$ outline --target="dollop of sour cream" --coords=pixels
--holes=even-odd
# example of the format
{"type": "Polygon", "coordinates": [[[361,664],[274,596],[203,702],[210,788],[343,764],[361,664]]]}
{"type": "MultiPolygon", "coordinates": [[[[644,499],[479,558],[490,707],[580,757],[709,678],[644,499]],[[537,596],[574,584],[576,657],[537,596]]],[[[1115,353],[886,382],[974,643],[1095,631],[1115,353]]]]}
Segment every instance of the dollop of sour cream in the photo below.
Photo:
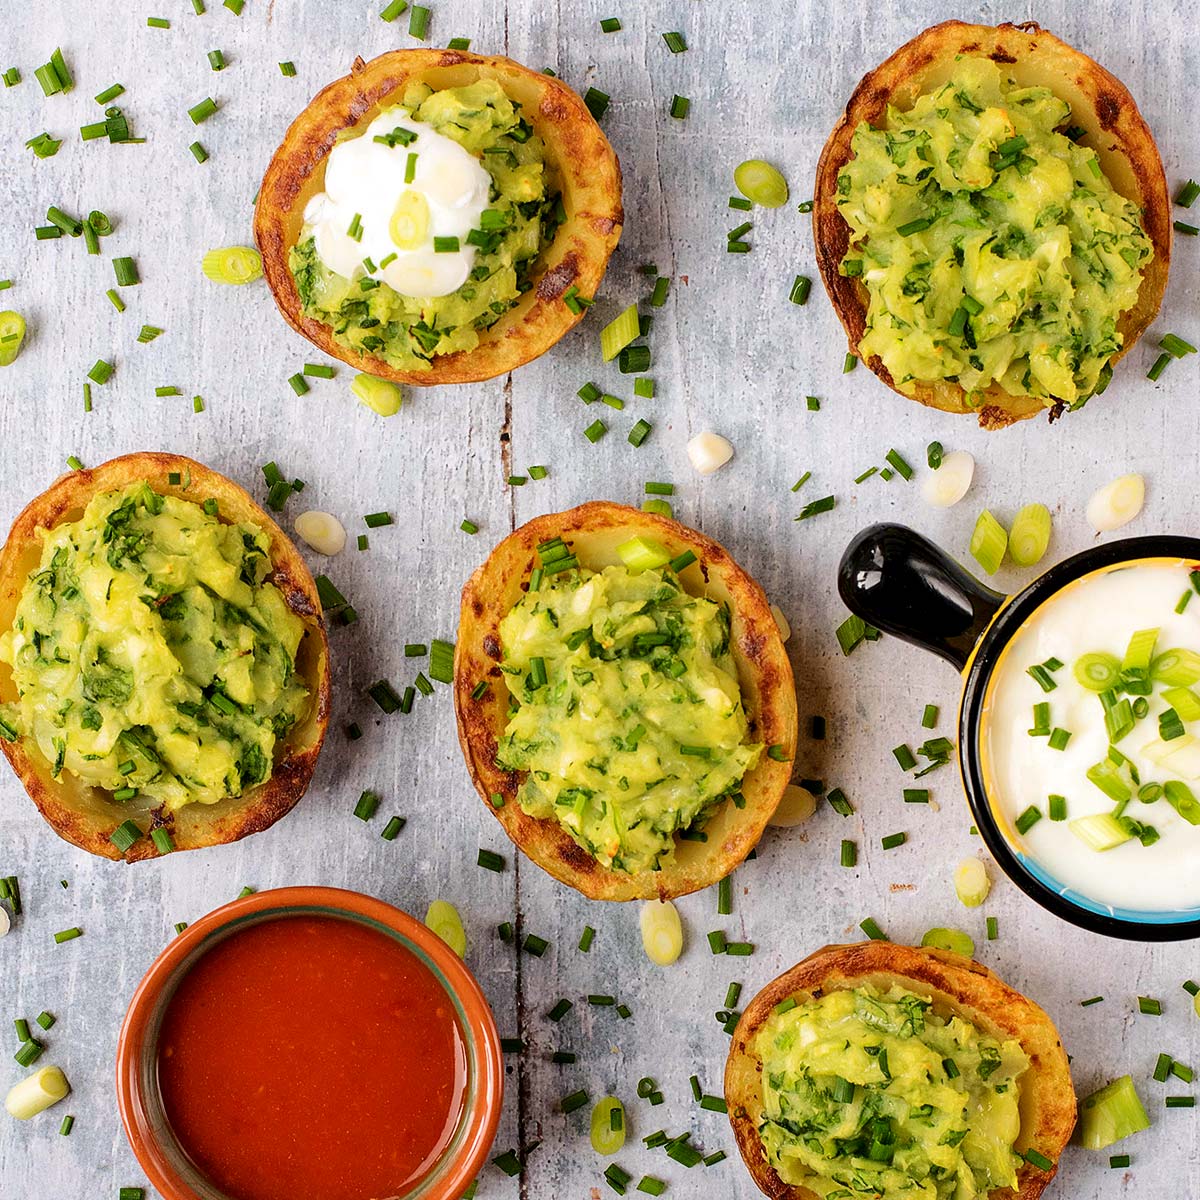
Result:
{"type": "Polygon", "coordinates": [[[312,197],[304,210],[304,225],[311,227],[317,255],[329,270],[350,280],[368,276],[386,283],[399,294],[423,299],[450,295],[467,281],[475,262],[475,248],[466,242],[467,235],[479,226],[481,214],[488,205],[491,177],[476,158],[452,139],[411,118],[406,108],[386,109],[368,125],[364,133],[336,144],[327,160],[324,191],[312,197]],[[458,238],[458,251],[435,251],[434,238],[458,238]],[[349,233],[353,224],[362,232],[358,239],[349,233]],[[374,271],[363,265],[368,258],[374,271]]]}
{"type": "MultiPolygon", "coordinates": [[[[1200,828],[1185,821],[1162,797],[1148,804],[1132,798],[1125,814],[1158,830],[1159,840],[1146,847],[1135,837],[1109,850],[1095,851],[1069,829],[1071,819],[1114,811],[1114,802],[1087,777],[1088,769],[1108,757],[1109,743],[1100,697],[1077,682],[1072,667],[1081,654],[1100,651],[1122,659],[1133,632],[1159,627],[1156,654],[1173,647],[1200,650],[1200,595],[1177,613],[1182,594],[1191,591],[1188,563],[1157,559],[1088,575],[1064,588],[1036,610],[1010,642],[996,668],[982,719],[981,742],[991,803],[1006,818],[1019,847],[1063,888],[1071,888],[1101,905],[1141,911],[1175,911],[1200,907],[1200,828]],[[1071,732],[1066,749],[1053,750],[1047,737],[1031,737],[1034,704],[1050,705],[1050,726],[1071,732]],[[1047,694],[1026,671],[1054,657],[1065,665],[1051,674],[1057,686],[1047,694]],[[1015,821],[1032,805],[1043,814],[1023,835],[1016,833],[1015,821]],[[1048,796],[1065,797],[1066,821],[1050,820],[1048,796]]],[[[1167,764],[1145,753],[1161,747],[1158,715],[1168,707],[1156,682],[1147,713],[1116,746],[1136,769],[1142,784],[1181,780],[1200,795],[1199,758],[1186,752],[1167,764]]],[[[1200,734],[1200,726],[1191,726],[1188,735],[1200,734]]]]}

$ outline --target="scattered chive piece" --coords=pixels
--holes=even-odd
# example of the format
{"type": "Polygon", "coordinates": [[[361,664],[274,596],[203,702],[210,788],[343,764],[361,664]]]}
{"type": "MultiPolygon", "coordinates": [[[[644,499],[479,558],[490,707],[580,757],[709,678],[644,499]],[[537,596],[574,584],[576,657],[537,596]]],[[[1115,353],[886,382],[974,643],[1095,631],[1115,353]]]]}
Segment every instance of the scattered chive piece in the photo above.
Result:
{"type": "Polygon", "coordinates": [[[373,791],[365,790],[361,795],[353,810],[354,816],[364,821],[368,821],[372,819],[380,803],[380,796],[373,791]]]}
{"type": "Polygon", "coordinates": [[[789,300],[796,305],[806,305],[811,290],[812,282],[810,278],[802,275],[796,275],[789,293],[789,300]]]}
{"type": "Polygon", "coordinates": [[[29,1026],[26,1020],[22,1018],[15,1018],[13,1024],[18,1041],[23,1043],[29,1041],[31,1037],[29,1026]]]}
{"type": "Polygon", "coordinates": [[[113,364],[101,359],[96,362],[96,363],[88,373],[88,378],[93,382],[99,385],[106,383],[111,377],[115,369],[113,364]]]}
{"type": "Polygon", "coordinates": [[[68,1136],[72,1130],[75,1118],[71,1115],[64,1116],[59,1131],[60,1136],[68,1136]]]}
{"type": "Polygon", "coordinates": [[[199,124],[207,119],[217,111],[218,105],[210,96],[188,109],[188,115],[193,124],[199,124]]]}
{"type": "Polygon", "coordinates": [[[364,515],[364,523],[370,528],[377,528],[392,525],[394,522],[389,512],[384,511],[364,515]]]}
{"type": "Polygon", "coordinates": [[[24,1068],[31,1065],[43,1054],[45,1047],[35,1039],[31,1038],[23,1042],[14,1056],[15,1061],[24,1068]]]}
{"type": "Polygon", "coordinates": [[[595,930],[590,926],[585,926],[578,945],[578,949],[582,952],[589,953],[595,936],[595,930]]]}
{"type": "Polygon", "coordinates": [[[52,1014],[47,1011],[42,1011],[36,1019],[39,1026],[44,1030],[49,1030],[56,1023],[56,1019],[52,1014]]]}
{"type": "Polygon", "coordinates": [[[1096,996],[1080,1002],[1080,1007],[1087,1007],[1092,1006],[1098,1003],[1103,1002],[1104,998],[1103,996],[1096,996]]]}
{"type": "Polygon", "coordinates": [[[1131,1158],[1129,1154],[1110,1155],[1109,1162],[1110,1168],[1124,1168],[1129,1166],[1131,1162],[1131,1158]]]}
{"type": "Polygon", "coordinates": [[[197,162],[202,163],[206,161],[209,157],[207,152],[201,144],[197,141],[192,143],[188,148],[197,162]]]}
{"type": "Polygon", "coordinates": [[[673,53],[680,53],[686,51],[687,47],[684,37],[680,32],[663,32],[662,37],[668,48],[673,53]]]}
{"type": "Polygon", "coordinates": [[[1145,377],[1153,381],[1157,381],[1171,361],[1172,357],[1169,353],[1164,352],[1158,356],[1145,377]]]}
{"type": "Polygon", "coordinates": [[[673,96],[669,109],[670,116],[676,119],[682,120],[687,118],[690,108],[690,99],[677,94],[673,96]]]}
{"type": "Polygon", "coordinates": [[[1200,235],[1200,227],[1191,225],[1182,221],[1176,220],[1173,224],[1174,230],[1186,236],[1195,236],[1200,235]]]}
{"type": "Polygon", "coordinates": [[[998,919],[993,916],[986,917],[986,932],[987,940],[996,940],[998,936],[998,919]]]}
{"type": "Polygon", "coordinates": [[[156,827],[151,832],[151,839],[160,855],[168,854],[174,851],[175,847],[172,836],[169,830],[163,827],[156,827]]]}
{"type": "Polygon", "coordinates": [[[286,61],[278,63],[281,74],[286,77],[293,77],[297,74],[295,64],[290,61],[286,61]]]}
{"type": "Polygon", "coordinates": [[[613,17],[602,18],[599,23],[602,31],[606,33],[613,33],[621,30],[622,26],[619,18],[613,17]]]}
{"type": "Polygon", "coordinates": [[[381,12],[379,17],[386,22],[391,22],[398,18],[408,7],[408,0],[391,0],[381,12]]]}
{"type": "Polygon", "coordinates": [[[882,849],[887,850],[895,848],[906,843],[907,839],[907,833],[899,832],[881,838],[882,849]]]}
{"type": "Polygon", "coordinates": [[[1027,1162],[1041,1170],[1048,1171],[1052,1169],[1054,1164],[1051,1160],[1035,1149],[1030,1148],[1025,1151],[1023,1156],[1027,1162]]]}
{"type": "Polygon", "coordinates": [[[907,771],[916,766],[916,759],[911,750],[907,744],[903,744],[893,749],[892,753],[896,760],[902,770],[907,771]]]}
{"type": "Polygon", "coordinates": [[[1162,1011],[1161,1002],[1155,998],[1140,996],[1137,998],[1139,1014],[1147,1015],[1162,1016],[1162,1011]]]}
{"type": "Polygon", "coordinates": [[[1200,195],[1200,184],[1189,178],[1180,188],[1174,199],[1175,204],[1184,208],[1189,208],[1200,195]]]}
{"type": "Polygon", "coordinates": [[[477,866],[498,873],[505,871],[506,861],[502,855],[480,847],[477,859],[477,866]]]}
{"type": "Polygon", "coordinates": [[[385,840],[391,841],[395,839],[404,826],[406,819],[393,815],[388,821],[381,832],[381,837],[385,840]]]}
{"type": "Polygon", "coordinates": [[[881,941],[889,941],[873,918],[868,917],[861,922],[859,927],[866,935],[870,940],[881,941]]]}
{"type": "Polygon", "coordinates": [[[409,35],[419,40],[424,40],[428,30],[430,15],[430,9],[421,5],[414,4],[410,12],[409,35]]]}
{"type": "Polygon", "coordinates": [[[73,927],[57,932],[53,936],[56,944],[62,944],[82,936],[83,930],[78,927],[73,927]]]}
{"type": "Polygon", "coordinates": [[[886,460],[895,471],[898,474],[906,481],[911,480],[913,473],[912,468],[902,456],[894,448],[889,450],[885,456],[886,460]]]}
{"type": "Polygon", "coordinates": [[[132,258],[126,256],[113,259],[114,272],[118,286],[128,286],[140,284],[140,276],[136,264],[132,258]]]}
{"type": "Polygon", "coordinates": [[[822,514],[833,510],[836,505],[836,498],[831,495],[811,502],[804,507],[795,519],[797,521],[808,519],[816,515],[822,514]]]}
{"type": "Polygon", "coordinates": [[[245,0],[224,0],[224,7],[232,12],[236,15],[240,16],[244,7],[245,0]]]}
{"type": "Polygon", "coordinates": [[[219,71],[224,69],[226,65],[223,53],[220,49],[215,49],[207,53],[208,60],[213,71],[219,71]]]}
{"type": "Polygon", "coordinates": [[[602,420],[597,419],[584,430],[584,436],[593,444],[599,441],[607,432],[608,428],[602,420]]]}
{"type": "Polygon", "coordinates": [[[1062,821],[1066,820],[1067,813],[1066,798],[1060,795],[1050,795],[1048,798],[1048,812],[1049,818],[1053,821],[1062,821]]]}
{"type": "Polygon", "coordinates": [[[851,840],[843,839],[841,843],[840,860],[840,865],[844,868],[854,868],[857,864],[857,848],[855,843],[851,840]]]}
{"type": "Polygon", "coordinates": [[[600,120],[608,108],[610,101],[610,96],[594,87],[589,87],[583,98],[586,106],[594,119],[600,120]]]}
{"type": "Polygon", "coordinates": [[[513,1177],[519,1174],[521,1170],[520,1160],[514,1150],[509,1150],[491,1159],[492,1164],[509,1177],[513,1177]]]}
{"type": "Polygon", "coordinates": [[[1195,1107],[1196,1101],[1194,1096],[1186,1095],[1188,1096],[1168,1096],[1165,1100],[1165,1107],[1170,1108],[1191,1108],[1195,1107]]]}
{"type": "Polygon", "coordinates": [[[534,935],[530,934],[526,936],[522,945],[522,949],[534,956],[539,958],[543,956],[549,944],[546,940],[534,935]]]}
{"type": "Polygon", "coordinates": [[[160,328],[149,325],[143,325],[137,337],[137,341],[142,344],[147,344],[153,341],[165,331],[160,328]]]}
{"type": "Polygon", "coordinates": [[[1018,832],[1023,835],[1029,831],[1042,817],[1042,812],[1035,805],[1031,805],[1016,818],[1015,825],[1018,832]]]}
{"type": "Polygon", "coordinates": [[[718,899],[717,910],[719,915],[730,915],[732,911],[732,879],[727,876],[719,881],[718,888],[718,899]]]}
{"type": "Polygon", "coordinates": [[[848,352],[845,356],[842,373],[844,374],[849,373],[854,370],[857,365],[858,360],[856,355],[852,352],[848,352]]]}

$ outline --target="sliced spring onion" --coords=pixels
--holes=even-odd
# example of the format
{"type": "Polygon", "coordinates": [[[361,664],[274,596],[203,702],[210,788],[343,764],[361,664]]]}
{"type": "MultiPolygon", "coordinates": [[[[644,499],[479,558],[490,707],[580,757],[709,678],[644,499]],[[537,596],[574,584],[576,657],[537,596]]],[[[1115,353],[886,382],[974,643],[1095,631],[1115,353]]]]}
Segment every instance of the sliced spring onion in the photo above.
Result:
{"type": "Polygon", "coordinates": [[[1101,652],[1090,652],[1079,657],[1073,666],[1073,673],[1077,681],[1084,687],[1097,693],[1109,691],[1116,686],[1120,679],[1121,663],[1114,655],[1101,652]]]}
{"type": "Polygon", "coordinates": [[[1126,1075],[1106,1085],[1084,1099],[1080,1106],[1079,1133],[1083,1147],[1090,1150],[1103,1149],[1132,1134],[1150,1127],[1151,1122],[1135,1089],[1131,1077],[1126,1075]]]}
{"type": "Polygon", "coordinates": [[[466,937],[460,916],[454,905],[446,901],[438,899],[430,903],[425,915],[424,924],[442,939],[460,958],[465,957],[466,947],[466,937]]]}
{"type": "Polygon", "coordinates": [[[766,208],[776,208],[786,204],[789,194],[787,182],[778,169],[763,160],[754,159],[742,162],[734,171],[734,182],[739,191],[751,202],[766,208]]]}
{"type": "Polygon", "coordinates": [[[1155,628],[1136,631],[1131,637],[1121,664],[1123,674],[1141,679],[1148,678],[1160,630],[1155,628]]]}
{"type": "Polygon", "coordinates": [[[657,541],[649,537],[635,536],[617,546],[617,554],[630,570],[637,572],[656,569],[669,563],[672,557],[671,553],[657,541]]]}
{"type": "Polygon", "coordinates": [[[1110,812],[1080,817],[1072,820],[1067,824],[1070,831],[1094,851],[1103,852],[1114,848],[1130,840],[1131,835],[1110,812]]]}
{"type": "Polygon", "coordinates": [[[1086,777],[1110,799],[1118,804],[1127,802],[1132,796],[1132,790],[1121,774],[1119,766],[1107,758],[1095,764],[1086,771],[1086,777]]]}
{"type": "Polygon", "coordinates": [[[633,304],[623,311],[601,331],[601,347],[603,360],[607,362],[617,357],[620,351],[634,341],[640,334],[637,306],[633,304]]]}
{"type": "Polygon", "coordinates": [[[1140,474],[1130,474],[1121,477],[1098,489],[1088,501],[1086,512],[1088,522],[1096,532],[1106,532],[1122,527],[1134,519],[1140,512],[1143,506],[1145,493],[1145,480],[1140,474]]]}
{"type": "Polygon", "coordinates": [[[600,1155],[608,1157],[618,1153],[625,1144],[626,1134],[625,1112],[621,1101],[615,1097],[605,1097],[596,1103],[592,1112],[590,1126],[590,1139],[593,1150],[600,1155]]]}
{"type": "Polygon", "coordinates": [[[816,798],[808,789],[796,784],[788,784],[773,814],[768,820],[767,825],[782,828],[790,828],[807,821],[815,812],[816,798]]]}
{"type": "MultiPolygon", "coordinates": [[[[1004,557],[1008,541],[1008,537],[1003,527],[986,508],[980,514],[971,537],[969,548],[971,554],[987,574],[992,575],[999,569],[1004,557]]],[[[940,475],[945,469],[945,463],[942,470],[936,473],[940,475]]]]}
{"type": "Polygon", "coordinates": [[[1184,648],[1172,648],[1164,651],[1152,660],[1150,668],[1150,679],[1171,686],[1187,687],[1200,681],[1200,653],[1184,648]]]}
{"type": "Polygon", "coordinates": [[[960,861],[954,872],[954,886],[957,897],[964,906],[973,908],[982,905],[990,891],[990,883],[984,863],[979,858],[969,857],[960,861]]]}
{"type": "Polygon", "coordinates": [[[1181,781],[1169,780],[1163,786],[1163,795],[1169,805],[1177,811],[1183,819],[1193,826],[1200,825],[1200,803],[1187,785],[1181,781]]]}
{"type": "Polygon", "coordinates": [[[351,384],[351,390],[361,403],[384,418],[395,415],[401,408],[403,396],[399,386],[391,381],[383,380],[365,373],[357,374],[351,384]]]}
{"type": "Polygon", "coordinates": [[[1016,565],[1026,567],[1034,565],[1042,559],[1048,546],[1051,530],[1051,517],[1047,508],[1039,503],[1031,503],[1020,509],[1013,521],[1009,535],[1008,548],[1010,556],[1016,565]]]}
{"type": "Polygon", "coordinates": [[[70,1085],[61,1069],[56,1066],[45,1066],[31,1073],[12,1087],[7,1094],[5,1104],[7,1112],[16,1119],[28,1120],[62,1100],[70,1092],[70,1085]]]}
{"type": "Polygon", "coordinates": [[[963,931],[951,928],[932,928],[922,936],[921,947],[931,947],[951,952],[969,958],[974,957],[975,947],[973,939],[963,931]]]}
{"type": "Polygon", "coordinates": [[[209,250],[202,258],[202,270],[206,277],[215,282],[228,285],[244,285],[261,278],[263,272],[261,256],[256,249],[243,246],[234,246],[209,250]]]}
{"type": "Polygon", "coordinates": [[[0,313],[0,366],[7,366],[14,362],[18,355],[26,333],[26,322],[20,313],[10,310],[0,313]]]}
{"type": "Polygon", "coordinates": [[[674,963],[682,952],[683,942],[682,924],[677,909],[670,901],[651,900],[643,903],[639,918],[643,947],[649,960],[659,966],[668,966],[674,963]]]}
{"type": "Polygon", "coordinates": [[[1200,696],[1187,687],[1174,687],[1166,689],[1162,692],[1162,699],[1173,708],[1181,719],[1188,722],[1200,720],[1200,696]]]}

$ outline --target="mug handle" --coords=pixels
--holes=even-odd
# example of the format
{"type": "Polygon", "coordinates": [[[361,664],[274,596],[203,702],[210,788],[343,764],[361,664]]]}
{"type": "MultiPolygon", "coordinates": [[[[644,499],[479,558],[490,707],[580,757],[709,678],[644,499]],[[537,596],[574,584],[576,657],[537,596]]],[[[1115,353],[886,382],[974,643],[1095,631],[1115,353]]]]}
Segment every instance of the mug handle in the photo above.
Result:
{"type": "Polygon", "coordinates": [[[963,672],[975,647],[1008,597],[980,582],[930,540],[910,528],[895,524],[876,524],[862,531],[852,540],[843,555],[838,572],[839,594],[849,610],[876,628],[941,656],[963,672]]]}

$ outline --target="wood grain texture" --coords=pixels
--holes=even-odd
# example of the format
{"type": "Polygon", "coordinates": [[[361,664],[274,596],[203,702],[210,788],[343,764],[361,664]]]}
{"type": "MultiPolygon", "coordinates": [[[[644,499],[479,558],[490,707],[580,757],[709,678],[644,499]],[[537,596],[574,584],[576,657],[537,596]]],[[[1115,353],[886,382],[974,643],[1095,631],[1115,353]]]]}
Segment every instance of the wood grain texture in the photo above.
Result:
{"type": "MultiPolygon", "coordinates": [[[[1043,1005],[1060,1027],[1081,1092],[1131,1071],[1156,1124],[1130,1142],[1131,1172],[1109,1170],[1106,1155],[1069,1148],[1050,1196],[1200,1196],[1195,1115],[1163,1109],[1163,1094],[1189,1090],[1149,1080],[1158,1050],[1200,1067],[1200,1026],[1180,982],[1200,975],[1195,947],[1125,945],[1074,931],[1048,917],[999,877],[984,909],[966,912],[952,894],[952,864],[980,849],[951,769],[930,777],[937,808],[904,806],[890,747],[919,737],[922,705],[939,703],[948,732],[957,682],[946,665],[891,640],[840,657],[834,567],[850,535],[874,519],[904,519],[962,554],[981,506],[1006,518],[1035,498],[1053,509],[1055,558],[1090,544],[1082,508],[1093,487],[1131,469],[1148,474],[1149,506],[1131,532],[1193,532],[1200,510],[1194,479],[1200,426],[1198,358],[1172,364],[1157,385],[1143,379],[1156,352],[1150,341],[1127,356],[1105,396],[1050,429],[1041,420],[995,435],[893,396],[864,369],[840,375],[845,341],[819,287],[803,309],[786,302],[794,274],[816,276],[808,220],[799,214],[823,142],[860,75],[925,25],[950,16],[991,22],[1033,18],[1098,59],[1128,85],[1158,138],[1171,187],[1200,170],[1195,88],[1200,56],[1182,0],[963,6],[913,0],[712,4],[686,0],[433,0],[430,45],[457,37],[613,95],[604,124],[625,169],[627,228],[593,313],[555,351],[504,380],[414,393],[400,415],[386,422],[354,404],[347,369],[296,398],[286,378],[320,356],[281,321],[263,285],[223,290],[199,273],[204,249],[249,241],[253,195],[268,157],[301,105],[354,59],[408,44],[407,20],[380,22],[383,1],[248,0],[240,19],[213,0],[199,17],[186,0],[66,0],[8,7],[3,55],[25,81],[2,90],[0,277],[15,280],[0,302],[25,313],[31,332],[17,365],[0,371],[0,526],[61,470],[68,453],[93,464],[123,452],[159,447],[200,458],[261,495],[260,465],[270,459],[309,485],[284,524],[308,506],[335,511],[357,535],[363,513],[389,508],[398,524],[370,532],[370,551],[319,562],[358,608],[358,625],[332,631],[335,717],[311,792],[287,819],[243,843],[130,867],[94,860],[52,837],[12,775],[0,776],[0,874],[20,874],[27,911],[0,945],[0,1017],[58,1014],[46,1041],[76,1089],[65,1103],[31,1124],[0,1120],[0,1197],[87,1200],[142,1182],[115,1115],[111,1066],[119,1021],[135,984],[178,920],[191,920],[250,885],[329,884],[361,888],[418,914],[438,895],[458,904],[470,937],[469,955],[506,1035],[523,1034],[496,1151],[542,1139],[519,1180],[485,1169],[481,1200],[584,1200],[609,1193],[587,1138],[587,1110],[563,1117],[557,1101],[578,1088],[627,1101],[631,1139],[616,1161],[633,1175],[669,1179],[671,1197],[754,1197],[724,1117],[693,1105],[688,1076],[717,1092],[729,1042],[713,1018],[734,978],[748,995],[821,944],[845,940],[869,914],[896,940],[917,940],[930,925],[968,928],[988,966],[1043,1005]],[[644,962],[634,907],[596,906],[513,857],[463,768],[446,688],[405,716],[380,717],[362,691],[376,678],[412,681],[403,643],[453,636],[460,586],[493,544],[524,519],[598,497],[636,503],[648,479],[675,481],[677,515],[725,544],[789,616],[801,716],[827,714],[829,739],[801,742],[798,770],[844,788],[858,812],[845,820],[824,806],[807,826],[768,832],[755,859],[735,874],[735,915],[718,919],[712,890],[680,901],[688,948],[669,971],[644,962]],[[630,380],[599,361],[598,329],[647,290],[646,261],[673,279],[650,336],[658,397],[635,401],[630,380]],[[976,484],[967,502],[945,513],[922,508],[914,484],[850,481],[894,446],[916,466],[933,437],[977,456],[976,484]],[[732,167],[751,155],[777,161],[792,182],[793,204],[750,214],[752,254],[726,254],[732,167]],[[33,241],[48,205],[109,212],[116,228],[93,259],[78,241],[33,241]],[[79,142],[77,128],[101,115],[91,96],[116,80],[140,147],[79,142]],[[686,438],[707,427],[729,436],[738,454],[724,470],[702,481],[687,466],[686,438]],[[689,1172],[639,1140],[660,1127],[732,1157],[689,1172]],[[61,44],[78,82],[71,94],[44,99],[32,74],[61,44]],[[119,316],[105,299],[115,254],[135,255],[143,276],[119,316]],[[493,928],[505,918],[553,943],[541,960],[499,943],[493,928]],[[751,959],[711,958],[703,934],[719,926],[759,947],[751,959]],[[588,379],[630,401],[624,412],[583,407],[574,392],[588,379]],[[98,357],[118,367],[84,416],[80,385],[98,357]],[[21,143],[44,129],[66,139],[56,158],[37,162],[21,143]],[[378,818],[365,826],[350,813],[364,786],[385,796],[378,818]],[[834,513],[794,525],[802,501],[834,493],[834,513]],[[633,1097],[639,1076],[657,1079],[667,1102],[653,1109],[633,1097]],[[616,992],[633,1017],[586,1005],[588,992],[616,992]],[[210,94],[221,111],[197,128],[185,110],[210,94]],[[503,875],[474,866],[481,845],[507,855],[503,875]],[[858,869],[836,866],[842,837],[860,842],[858,869]],[[545,463],[549,478],[510,489],[505,478],[545,463]],[[1136,1016],[1137,993],[1161,997],[1163,1018],[1136,1016]],[[639,451],[624,440],[639,415],[655,425],[639,451]],[[395,843],[377,836],[391,812],[410,819],[395,843]],[[659,33],[680,29],[690,50],[670,55],[659,33]],[[599,415],[611,432],[593,447],[581,430],[599,415]],[[666,115],[674,93],[693,101],[685,123],[666,115]],[[544,1016],[561,995],[576,1005],[558,1025],[544,1016]],[[78,923],[86,936],[55,947],[52,932],[78,923]],[[168,330],[149,346],[135,341],[143,321],[168,330]],[[878,839],[901,829],[909,843],[885,854],[878,839]],[[575,949],[585,923],[598,930],[590,955],[575,949]],[[999,918],[1000,940],[983,940],[984,915],[999,918]],[[217,47],[230,65],[213,74],[204,55],[217,47]],[[186,146],[199,138],[212,157],[198,166],[186,146]],[[573,1067],[549,1063],[558,1048],[580,1054],[573,1067]],[[340,730],[352,718],[366,734],[350,744],[340,730]],[[605,36],[597,22],[613,14],[625,28],[605,36]],[[56,1133],[65,1112],[77,1116],[70,1139],[56,1133]],[[171,17],[170,30],[147,29],[147,15],[171,17]],[[808,469],[814,478],[797,497],[788,487],[808,469]],[[481,525],[475,538],[457,531],[464,515],[481,525]],[[166,383],[185,395],[155,399],[166,383]]],[[[1197,342],[1197,243],[1180,237],[1165,308],[1150,336],[1171,330],[1197,342]]],[[[1017,588],[1030,574],[1005,568],[998,586],[1017,588]]],[[[20,1074],[6,1056],[0,1090],[20,1074]]]]}

